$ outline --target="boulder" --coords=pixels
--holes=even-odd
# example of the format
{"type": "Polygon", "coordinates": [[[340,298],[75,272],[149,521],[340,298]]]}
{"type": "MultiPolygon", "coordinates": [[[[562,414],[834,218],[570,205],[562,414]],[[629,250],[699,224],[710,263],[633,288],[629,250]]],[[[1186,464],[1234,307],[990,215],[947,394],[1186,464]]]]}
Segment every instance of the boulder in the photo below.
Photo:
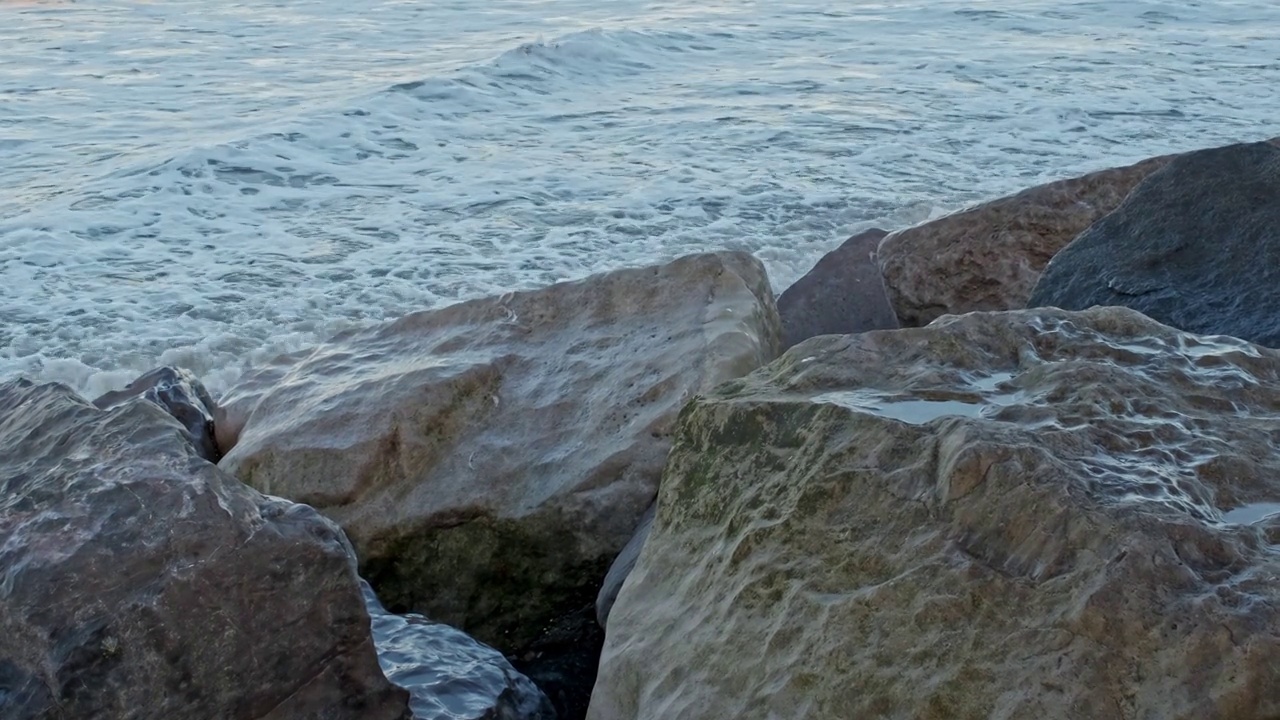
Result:
{"type": "Polygon", "coordinates": [[[1012,196],[1001,198],[888,235],[879,246],[878,258],[893,310],[904,327],[921,326],[944,314],[1017,309],[1024,307],[1042,269],[1057,252],[1094,222],[1113,210],[1143,178],[1166,164],[1173,156],[1162,156],[1127,166],[1104,170],[1027,189],[1012,196]]]}
{"type": "Polygon", "coordinates": [[[202,383],[191,373],[184,369],[166,366],[150,371],[120,390],[106,393],[94,400],[92,404],[104,410],[124,403],[135,397],[141,397],[162,407],[182,425],[185,436],[202,458],[214,463],[218,462],[221,456],[215,438],[213,413],[216,405],[202,383]]]}
{"type": "Polygon", "coordinates": [[[1262,720],[1280,713],[1280,453],[1280,353],[1235,339],[1184,334],[1122,307],[1074,313],[1047,309],[944,317],[925,328],[813,338],[769,366],[691,403],[682,415],[650,536],[612,611],[589,719],[791,718],[1058,719],[1262,720]]]}
{"type": "Polygon", "coordinates": [[[633,533],[656,492],[675,417],[687,399],[728,378],[741,376],[777,355],[779,337],[777,313],[762,264],[744,252],[689,256],[661,266],[612,272],[577,281],[412,314],[383,326],[346,332],[313,350],[283,358],[247,376],[222,398],[217,427],[228,444],[220,466],[260,490],[313,505],[342,525],[358,549],[362,573],[392,611],[411,610],[459,628],[511,655],[535,640],[552,621],[591,605],[609,564],[633,533]]]}
{"type": "Polygon", "coordinates": [[[878,229],[869,229],[852,237],[819,260],[815,266],[778,297],[777,304],[783,331],[783,347],[787,348],[810,337],[827,334],[848,334],[880,329],[898,329],[899,323],[889,301],[876,257],[877,246],[888,232],[878,229]]]}
{"type": "Polygon", "coordinates": [[[607,626],[608,615],[626,578],[632,570],[650,532],[656,509],[656,503],[645,512],[634,534],[615,559],[606,575],[596,599],[595,609],[597,621],[602,628],[607,626]]]}
{"type": "Polygon", "coordinates": [[[367,582],[360,580],[361,588],[371,620],[372,635],[377,647],[379,664],[390,681],[408,690],[415,720],[558,720],[547,698],[529,679],[519,673],[502,654],[452,627],[431,621],[419,615],[396,615],[386,611],[367,582]]]}
{"type": "Polygon", "coordinates": [[[379,668],[349,546],[338,527],[308,507],[258,494],[202,459],[184,437],[184,428],[156,404],[136,400],[104,412],[64,386],[17,381],[0,384],[0,685],[0,717],[20,720],[42,718],[226,718],[232,720],[399,720],[408,718],[407,693],[389,683],[379,668]]]}
{"type": "Polygon", "coordinates": [[[1081,309],[1097,305],[1120,305],[1133,308],[1161,322],[1198,333],[1231,335],[1271,347],[1280,347],[1280,146],[1265,141],[1199,151],[1181,156],[1144,180],[1116,210],[1090,227],[1049,262],[1029,299],[1029,305],[1081,309]]]}

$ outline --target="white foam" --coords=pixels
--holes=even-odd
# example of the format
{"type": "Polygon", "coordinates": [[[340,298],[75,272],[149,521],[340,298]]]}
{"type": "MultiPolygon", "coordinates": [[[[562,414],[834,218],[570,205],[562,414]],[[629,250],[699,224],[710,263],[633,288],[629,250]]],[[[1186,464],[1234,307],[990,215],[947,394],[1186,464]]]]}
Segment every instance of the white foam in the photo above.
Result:
{"type": "Polygon", "coordinates": [[[315,341],[341,327],[378,321],[413,310],[711,249],[742,248],[761,256],[780,290],[845,237],[872,225],[893,229],[1038,182],[1171,151],[1279,134],[1280,36],[1260,30],[1280,23],[1280,6],[1261,0],[1180,8],[1172,15],[1149,15],[1153,3],[1070,4],[1014,0],[997,12],[972,13],[969,2],[926,0],[833,7],[828,3],[670,3],[492,0],[480,14],[467,4],[321,1],[283,6],[178,0],[143,4],[0,5],[0,167],[0,378],[21,374],[66,381],[88,393],[114,386],[166,359],[191,367],[217,389],[231,382],[246,362],[315,341]]]}

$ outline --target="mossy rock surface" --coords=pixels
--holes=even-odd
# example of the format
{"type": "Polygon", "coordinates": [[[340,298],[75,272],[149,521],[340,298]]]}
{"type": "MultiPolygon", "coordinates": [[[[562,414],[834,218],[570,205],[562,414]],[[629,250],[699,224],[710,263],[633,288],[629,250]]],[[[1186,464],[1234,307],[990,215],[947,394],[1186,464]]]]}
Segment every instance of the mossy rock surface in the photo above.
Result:
{"type": "Polygon", "coordinates": [[[612,610],[589,720],[936,718],[1256,719],[1280,717],[1280,561],[1274,551],[1280,519],[1247,516],[1280,501],[1280,461],[1273,448],[1280,431],[1280,353],[1234,339],[1184,334],[1121,307],[1078,312],[1048,309],[942,317],[927,328],[814,338],[739,382],[697,399],[681,416],[650,535],[612,610]]]}

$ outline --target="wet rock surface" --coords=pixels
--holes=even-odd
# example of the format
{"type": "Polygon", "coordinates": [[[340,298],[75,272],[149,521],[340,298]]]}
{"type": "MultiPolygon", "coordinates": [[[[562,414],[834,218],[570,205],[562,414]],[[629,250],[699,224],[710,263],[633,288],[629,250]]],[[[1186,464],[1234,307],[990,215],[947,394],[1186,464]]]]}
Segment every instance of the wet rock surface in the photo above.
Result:
{"type": "Polygon", "coordinates": [[[236,720],[406,720],[407,693],[387,682],[379,668],[348,545],[337,526],[308,507],[262,495],[228,476],[200,456],[184,436],[184,428],[155,402],[130,401],[106,411],[93,406],[62,385],[17,381],[0,384],[0,666],[0,718],[228,718],[236,720]]]}
{"type": "Polygon", "coordinates": [[[1029,299],[1029,305],[1081,309],[1097,305],[1120,305],[1133,308],[1159,321],[1193,332],[1231,335],[1272,347],[1280,346],[1280,198],[1280,147],[1272,141],[1201,150],[1183,155],[1144,180],[1117,210],[1094,224],[1050,261],[1029,299]]]}
{"type": "Polygon", "coordinates": [[[767,367],[693,402],[682,415],[651,534],[613,609],[590,714],[592,720],[711,718],[1081,718],[1257,719],[1280,716],[1280,456],[1280,354],[1239,340],[1182,333],[1122,307],[1079,312],[1043,309],[942,318],[926,328],[811,339],[767,367]]]}
{"type": "Polygon", "coordinates": [[[878,247],[878,257],[892,306],[903,327],[923,326],[943,314],[1020,309],[1025,306],[1042,270],[1053,256],[1097,220],[1115,209],[1141,180],[1168,162],[1173,156],[1161,156],[1123,167],[1113,168],[1039,186],[909,228],[893,232],[878,247]]]}
{"type": "Polygon", "coordinates": [[[615,559],[604,580],[596,599],[595,612],[598,624],[602,627],[607,627],[607,619],[623,583],[633,568],[651,529],[656,507],[656,501],[645,513],[633,536],[615,559]]]}
{"type": "Polygon", "coordinates": [[[416,720],[559,720],[547,697],[529,679],[517,671],[500,652],[477,641],[457,629],[431,621],[419,615],[395,615],[385,610],[368,584],[361,580],[361,589],[371,620],[372,635],[378,650],[379,662],[388,679],[409,692],[409,705],[416,720]]]}
{"type": "Polygon", "coordinates": [[[106,393],[94,400],[92,404],[103,409],[109,409],[137,397],[156,403],[177,420],[182,426],[186,437],[202,458],[215,463],[222,457],[215,440],[214,421],[215,403],[207,390],[199,380],[187,370],[173,367],[160,367],[143,375],[121,390],[106,393]]]}
{"type": "Polygon", "coordinates": [[[876,257],[877,247],[888,232],[878,229],[869,229],[850,238],[818,261],[813,268],[779,296],[777,303],[783,330],[783,347],[787,348],[810,337],[827,334],[848,334],[880,329],[896,329],[900,325],[891,306],[876,257]]]}
{"type": "Polygon", "coordinates": [[[665,265],[607,273],[574,282],[412,314],[384,326],[341,334],[325,344],[251,373],[221,400],[218,437],[230,444],[220,466],[263,491],[312,504],[342,525],[360,552],[361,570],[390,610],[418,612],[461,629],[509,654],[527,646],[550,622],[591,604],[610,563],[632,534],[656,492],[675,417],[688,398],[726,379],[743,375],[777,355],[779,334],[776,310],[762,264],[744,252],[690,256],[665,265]]]}

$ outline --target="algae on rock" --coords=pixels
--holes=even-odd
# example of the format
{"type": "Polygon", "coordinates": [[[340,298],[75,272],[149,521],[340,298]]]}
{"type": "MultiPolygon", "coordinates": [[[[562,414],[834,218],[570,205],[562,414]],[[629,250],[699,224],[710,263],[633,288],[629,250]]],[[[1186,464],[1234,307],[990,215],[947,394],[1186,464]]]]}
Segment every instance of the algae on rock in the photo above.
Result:
{"type": "Polygon", "coordinates": [[[932,718],[1264,719],[1280,716],[1280,558],[1280,516],[1240,525],[1239,509],[1280,502],[1280,354],[1239,340],[1185,334],[1120,307],[1079,312],[1049,309],[943,317],[926,328],[813,338],[739,382],[698,399],[682,414],[651,534],[612,611],[589,720],[932,718]]]}

